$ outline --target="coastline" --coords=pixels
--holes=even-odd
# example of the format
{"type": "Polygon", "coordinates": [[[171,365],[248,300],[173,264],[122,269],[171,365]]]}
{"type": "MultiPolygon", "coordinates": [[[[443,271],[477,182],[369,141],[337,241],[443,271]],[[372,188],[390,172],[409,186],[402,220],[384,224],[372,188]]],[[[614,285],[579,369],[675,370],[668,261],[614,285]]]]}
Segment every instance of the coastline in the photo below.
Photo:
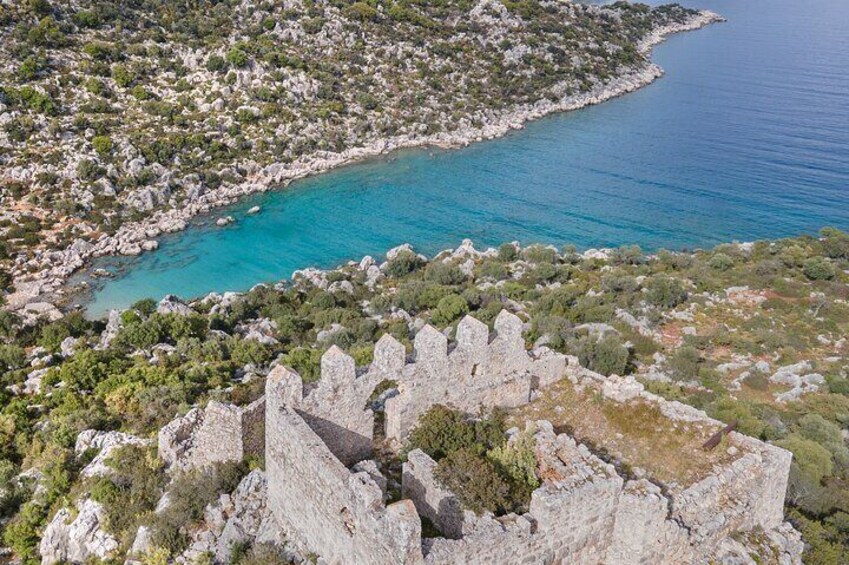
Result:
{"type": "MultiPolygon", "coordinates": [[[[28,310],[33,313],[55,310],[54,303],[61,303],[77,292],[67,288],[67,280],[74,273],[89,266],[91,260],[102,256],[137,255],[158,248],[157,236],[184,230],[192,218],[235,203],[244,196],[287,187],[292,181],[330,170],[337,167],[388,154],[399,149],[423,147],[458,148],[475,142],[501,137],[512,130],[521,129],[525,123],[558,112],[566,112],[598,104],[634,91],[653,82],[664,73],[659,66],[650,62],[596,86],[588,92],[567,97],[555,102],[546,99],[505,111],[481,126],[448,133],[444,132],[428,136],[400,136],[381,140],[339,153],[317,152],[286,165],[274,164],[264,167],[248,163],[243,165],[251,172],[243,183],[212,190],[180,209],[160,210],[147,219],[123,225],[113,236],[102,236],[94,244],[79,240],[62,251],[41,253],[45,268],[15,280],[16,292],[7,296],[7,308],[11,310],[28,310]]],[[[723,21],[722,17],[710,11],[702,11],[684,23],[657,28],[638,44],[639,51],[647,57],[653,47],[675,33],[695,30],[715,22],[723,21]]]]}

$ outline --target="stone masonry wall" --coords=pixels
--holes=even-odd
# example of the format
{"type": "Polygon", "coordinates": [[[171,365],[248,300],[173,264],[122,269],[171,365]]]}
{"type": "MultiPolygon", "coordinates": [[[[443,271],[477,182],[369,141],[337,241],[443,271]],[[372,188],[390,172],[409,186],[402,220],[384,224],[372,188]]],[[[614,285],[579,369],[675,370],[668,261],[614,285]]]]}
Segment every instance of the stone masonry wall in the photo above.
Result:
{"type": "MultiPolygon", "coordinates": [[[[611,466],[604,463],[565,434],[556,436],[548,422],[538,422],[539,430],[536,435],[538,454],[543,462],[542,474],[547,478],[545,484],[533,492],[528,513],[522,516],[513,514],[498,518],[488,515],[477,517],[467,511],[461,539],[443,539],[426,540],[425,564],[459,564],[482,565],[486,564],[555,563],[593,564],[602,563],[612,538],[613,525],[623,481],[611,466]]],[[[425,475],[417,478],[422,483],[430,482],[428,466],[416,466],[425,475]]],[[[414,500],[418,508],[422,501],[414,500]]]]}
{"type": "Polygon", "coordinates": [[[475,515],[463,509],[462,504],[454,494],[442,487],[434,477],[434,473],[437,463],[420,449],[416,449],[409,453],[402,469],[402,497],[412,500],[419,514],[427,518],[448,538],[457,539],[462,538],[465,525],[475,515]]]}
{"type": "Polygon", "coordinates": [[[391,381],[397,384],[399,394],[386,400],[386,434],[399,445],[424,412],[434,404],[441,403],[474,413],[479,407],[514,407],[528,402],[532,388],[548,384],[563,377],[566,358],[542,348],[530,354],[525,350],[521,319],[503,310],[495,322],[495,334],[491,340],[488,326],[468,315],[458,324],[456,344],[449,355],[447,337],[428,324],[417,333],[414,342],[414,362],[407,364],[405,346],[386,334],[375,345],[374,360],[365,373],[358,375],[353,359],[334,345],[321,358],[321,378],[311,387],[305,386],[300,377],[289,369],[279,366],[270,373],[287,387],[284,396],[343,463],[351,465],[370,456],[373,443],[374,415],[367,403],[380,382],[391,381]]]}
{"type": "Polygon", "coordinates": [[[404,367],[406,354],[404,346],[389,335],[385,335],[375,344],[374,361],[366,372],[358,377],[353,359],[336,346],[331,347],[321,358],[321,377],[308,391],[299,375],[287,368],[278,365],[268,376],[278,383],[278,394],[282,394],[286,400],[308,423],[340,461],[349,466],[370,456],[373,445],[374,415],[368,404],[371,396],[377,386],[385,380],[397,380],[404,367]]]}
{"type": "MultiPolygon", "coordinates": [[[[700,543],[715,540],[735,530],[759,527],[768,530],[779,526],[783,521],[783,505],[792,457],[791,452],[733,431],[727,437],[728,446],[737,449],[742,455],[731,464],[710,474],[698,482],[670,495],[673,513],[700,543]]],[[[596,388],[607,398],[619,402],[626,402],[638,398],[656,405],[670,421],[700,422],[719,428],[725,424],[707,416],[705,412],[676,401],[670,401],[644,390],[643,386],[631,377],[603,376],[580,367],[577,363],[569,363],[567,372],[568,378],[578,385],[596,388]]]]}
{"type": "Polygon", "coordinates": [[[184,416],[176,419],[160,430],[158,438],[158,450],[160,458],[172,469],[184,469],[196,468],[220,462],[239,461],[248,456],[264,456],[265,432],[264,428],[265,408],[265,399],[263,398],[245,407],[238,407],[211,400],[205,408],[195,408],[184,416]]]}
{"type": "Polygon", "coordinates": [[[733,432],[726,441],[741,453],[733,463],[717,469],[696,483],[666,490],[646,480],[627,480],[567,434],[556,435],[547,421],[533,423],[542,484],[533,494],[527,515],[477,516],[463,509],[455,495],[440,485],[433,476],[436,463],[420,450],[412,451],[402,469],[402,501],[388,505],[383,502],[385,481],[371,460],[375,418],[369,403],[377,386],[386,380],[397,384],[397,394],[385,400],[387,435],[399,447],[424,412],[437,403],[473,413],[493,406],[515,407],[529,402],[536,391],[566,377],[577,387],[592,387],[611,402],[629,402],[635,399],[656,404],[668,419],[721,425],[697,409],[650,394],[634,378],[606,377],[581,368],[575,360],[543,348],[525,351],[521,319],[504,311],[497,317],[493,336],[486,325],[468,316],[458,324],[455,343],[450,347],[444,334],[427,325],[415,336],[413,357],[409,363],[404,346],[387,334],[376,343],[373,364],[358,372],[352,358],[334,346],[322,356],[320,380],[308,386],[292,370],[278,366],[268,375],[265,398],[243,409],[214,402],[170,423],[159,435],[160,456],[174,468],[186,468],[265,452],[268,481],[268,507],[294,547],[320,555],[328,563],[396,564],[583,563],[705,563],[734,532],[762,528],[775,538],[793,530],[783,523],[783,502],[791,456],[786,451],[733,432]],[[429,518],[447,537],[422,540],[420,515],[429,518]]]}
{"type": "Polygon", "coordinates": [[[271,375],[267,382],[268,407],[266,414],[267,441],[266,446],[266,470],[268,478],[268,505],[280,525],[287,533],[288,539],[296,545],[318,553],[328,565],[355,564],[421,564],[421,523],[413,505],[408,499],[384,506],[382,490],[368,472],[352,472],[336,458],[325,443],[291,405],[287,403],[289,388],[285,375],[271,375]]]}
{"type": "Polygon", "coordinates": [[[449,354],[447,338],[431,326],[426,326],[419,331],[414,340],[414,363],[407,365],[398,379],[398,395],[388,399],[386,403],[386,427],[387,437],[398,442],[403,441],[422,415],[434,404],[445,404],[474,414],[481,407],[514,407],[527,403],[532,389],[550,384],[563,376],[566,362],[564,356],[555,354],[544,348],[530,354],[526,351],[522,334],[522,321],[504,309],[495,320],[495,334],[491,339],[486,325],[470,316],[466,316],[457,326],[456,345],[449,354]]]}

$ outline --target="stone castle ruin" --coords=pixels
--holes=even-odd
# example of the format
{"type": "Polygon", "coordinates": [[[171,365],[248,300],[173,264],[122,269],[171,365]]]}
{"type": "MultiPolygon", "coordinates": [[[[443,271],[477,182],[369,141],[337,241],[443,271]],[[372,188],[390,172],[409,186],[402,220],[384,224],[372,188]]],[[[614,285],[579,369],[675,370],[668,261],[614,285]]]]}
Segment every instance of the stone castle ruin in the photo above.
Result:
{"type": "Polygon", "coordinates": [[[542,485],[533,492],[527,514],[475,515],[433,477],[436,462],[419,449],[409,453],[402,469],[401,500],[387,504],[387,480],[370,459],[377,434],[399,449],[422,415],[436,403],[473,413],[496,407],[516,408],[530,403],[549,387],[565,379],[612,402],[650,402],[673,424],[684,422],[723,426],[694,408],[650,394],[633,379],[601,376],[578,366],[577,361],[543,347],[526,351],[520,318],[503,310],[494,323],[494,335],[484,323],[468,316],[459,323],[454,341],[428,325],[417,333],[410,358],[401,343],[386,334],[375,345],[373,364],[358,370],[352,358],[334,346],[323,355],[319,382],[306,385],[298,374],[279,365],[268,375],[265,398],[241,409],[216,403],[174,421],[160,432],[159,447],[162,458],[173,467],[185,468],[253,456],[265,456],[267,484],[267,506],[290,545],[329,564],[654,563],[707,563],[740,544],[741,537],[757,538],[780,548],[792,546],[777,557],[780,563],[800,563],[797,535],[783,519],[783,504],[791,457],[787,451],[732,431],[727,437],[727,447],[740,455],[692,484],[673,489],[646,480],[626,477],[568,434],[560,433],[546,420],[531,423],[542,485]],[[382,418],[376,418],[371,401],[377,388],[388,381],[393,392],[384,395],[382,418]],[[436,526],[445,537],[423,538],[422,516],[436,526]]]}

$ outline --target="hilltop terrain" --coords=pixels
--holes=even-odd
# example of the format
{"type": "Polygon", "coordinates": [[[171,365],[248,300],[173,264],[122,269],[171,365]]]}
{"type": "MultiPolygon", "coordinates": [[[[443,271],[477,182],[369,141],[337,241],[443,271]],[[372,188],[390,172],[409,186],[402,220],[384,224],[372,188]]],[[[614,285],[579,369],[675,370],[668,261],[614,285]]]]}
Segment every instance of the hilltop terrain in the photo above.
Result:
{"type": "Polygon", "coordinates": [[[456,145],[499,135],[545,113],[588,105],[642,86],[661,74],[647,59],[647,49],[671,32],[697,28],[719,19],[716,15],[671,5],[654,8],[621,2],[601,7],[553,1],[293,1],[140,1],[136,2],[28,0],[0,5],[0,211],[2,287],[19,291],[7,300],[14,309],[61,289],[66,277],[96,255],[142,253],[156,248],[158,235],[185,228],[188,218],[252,192],[268,190],[301,176],[352,160],[406,146],[426,144],[456,145]]]}
{"type": "MultiPolygon", "coordinates": [[[[249,407],[263,392],[269,372],[283,366],[294,368],[307,384],[318,380],[320,355],[335,345],[349,353],[360,367],[372,362],[376,340],[388,333],[408,349],[426,322],[452,336],[459,321],[467,314],[491,326],[503,309],[521,317],[526,347],[545,347],[570,355],[595,374],[632,376],[651,393],[691,405],[746,434],[793,452],[785,513],[806,541],[805,563],[845,564],[849,515],[849,449],[846,442],[849,396],[846,368],[849,355],[849,234],[826,228],[820,236],[724,245],[706,251],[645,254],[635,247],[577,253],[574,249],[508,244],[484,252],[468,243],[428,260],[403,246],[388,253],[382,264],[369,257],[331,271],[305,270],[277,286],[262,285],[245,294],[213,294],[188,304],[174,297],[143,301],[105,321],[89,321],[76,312],[54,322],[25,325],[8,312],[0,314],[2,379],[0,391],[0,464],[4,543],[25,563],[39,560],[39,545],[53,557],[64,547],[61,536],[43,540],[44,526],[86,516],[86,551],[127,552],[142,525],[154,532],[158,558],[177,556],[217,527],[203,508],[234,488],[248,468],[263,468],[262,459],[202,475],[165,475],[151,439],[177,415],[213,400],[249,407]],[[165,511],[153,511],[171,479],[186,492],[165,511]]],[[[716,467],[734,462],[737,452],[725,446],[709,454],[699,447],[716,428],[662,426],[650,405],[613,410],[600,399],[565,382],[549,388],[535,402],[508,416],[508,423],[545,419],[569,432],[620,473],[648,479],[672,494],[716,467]]],[[[492,499],[485,485],[465,498],[472,509],[521,506],[526,499],[492,499]]],[[[436,474],[448,484],[475,462],[453,454],[436,474]]],[[[463,426],[461,417],[443,413],[430,419],[434,426],[463,426]]],[[[416,444],[440,459],[432,441],[420,434],[416,444]]],[[[260,548],[242,547],[239,559],[260,559],[260,548]]],[[[526,489],[541,475],[533,474],[513,484],[526,489]]],[[[243,504],[250,481],[233,496],[243,504]]],[[[497,441],[487,457],[501,457],[497,441]]],[[[739,540],[756,547],[762,540],[739,540]]]]}

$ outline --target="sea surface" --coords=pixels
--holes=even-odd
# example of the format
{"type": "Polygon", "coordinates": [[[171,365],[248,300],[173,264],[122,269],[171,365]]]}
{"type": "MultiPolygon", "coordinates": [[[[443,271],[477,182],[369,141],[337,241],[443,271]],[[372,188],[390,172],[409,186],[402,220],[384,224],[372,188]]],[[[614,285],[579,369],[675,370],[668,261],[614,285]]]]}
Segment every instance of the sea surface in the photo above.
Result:
{"type": "Polygon", "coordinates": [[[726,241],[741,241],[814,233],[826,224],[849,230],[849,0],[685,0],[686,5],[714,10],[728,18],[728,22],[673,37],[655,49],[654,58],[667,75],[638,92],[580,111],[548,117],[506,137],[451,151],[425,149],[406,151],[295,182],[288,189],[251,197],[196,221],[186,232],[162,238],[159,251],[132,258],[106,258],[95,265],[118,273],[117,278],[98,282],[87,306],[88,315],[99,316],[111,308],[126,307],[140,298],[176,294],[190,298],[212,291],[245,290],[258,283],[288,278],[295,269],[311,266],[330,267],[407,242],[426,254],[457,245],[466,237],[483,247],[509,241],[573,244],[582,248],[638,244],[647,250],[703,247],[726,241]],[[238,221],[225,228],[215,227],[214,220],[229,213],[238,221]],[[262,213],[246,217],[246,210],[261,205],[262,213]]]}

